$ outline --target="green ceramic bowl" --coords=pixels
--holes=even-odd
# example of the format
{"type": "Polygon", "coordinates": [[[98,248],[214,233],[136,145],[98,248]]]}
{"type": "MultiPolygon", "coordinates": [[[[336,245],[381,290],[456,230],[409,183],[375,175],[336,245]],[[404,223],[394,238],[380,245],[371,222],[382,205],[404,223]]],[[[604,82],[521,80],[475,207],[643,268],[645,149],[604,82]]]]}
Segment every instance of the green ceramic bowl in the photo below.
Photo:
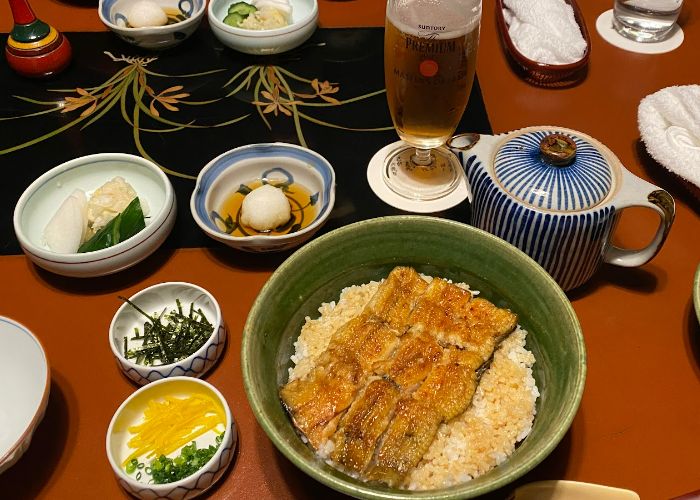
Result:
{"type": "Polygon", "coordinates": [[[586,370],[585,346],[579,323],[568,299],[556,283],[541,267],[519,250],[492,235],[461,223],[424,216],[395,216],[364,221],[341,228],[318,238],[297,251],[279,267],[264,286],[251,309],[243,332],[242,365],[244,384],[251,407],[259,423],[280,451],[305,473],[336,490],[361,498],[386,499],[446,499],[471,498],[504,486],[532,469],[552,451],[567,431],[575,415],[583,392],[586,370]],[[468,283],[497,305],[510,308],[519,315],[519,323],[529,331],[528,346],[537,357],[533,370],[541,394],[532,431],[507,461],[479,478],[455,487],[420,492],[400,490],[362,482],[338,471],[317,458],[298,436],[278,397],[278,388],[286,382],[293,346],[306,316],[317,317],[319,304],[337,299],[343,287],[383,278],[395,265],[409,265],[426,274],[468,283]]]}

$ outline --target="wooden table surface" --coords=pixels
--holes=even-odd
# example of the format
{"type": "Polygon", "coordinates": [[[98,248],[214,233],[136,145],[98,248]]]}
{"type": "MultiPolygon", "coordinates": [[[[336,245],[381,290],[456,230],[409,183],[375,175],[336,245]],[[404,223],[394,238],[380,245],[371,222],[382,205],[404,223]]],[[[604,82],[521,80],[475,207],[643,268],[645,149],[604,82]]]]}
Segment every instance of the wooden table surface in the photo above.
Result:
{"type": "MultiPolygon", "coordinates": [[[[587,79],[569,89],[536,88],[522,81],[509,66],[496,31],[493,0],[485,0],[477,71],[494,133],[532,125],[559,125],[583,131],[608,145],[632,172],[668,190],[676,198],[677,218],[662,252],[650,263],[636,270],[603,266],[590,283],[568,294],[583,327],[588,353],[588,376],[581,406],[569,432],[552,454],[518,483],[542,479],[571,479],[633,489],[644,499],[663,499],[700,489],[700,333],[692,302],[693,276],[698,265],[699,204],[683,182],[670,175],[646,155],[637,130],[636,113],[640,98],[667,86],[699,83],[698,54],[700,47],[700,6],[693,0],[685,2],[680,21],[686,36],[682,47],[665,55],[639,55],[612,47],[595,32],[596,17],[612,6],[612,0],[583,0],[579,1],[593,42],[587,79]]],[[[327,498],[336,494],[302,474],[275,449],[253,417],[244,394],[239,357],[241,334],[250,305],[279,260],[254,256],[242,256],[223,249],[160,250],[143,264],[108,279],[84,281],[60,278],[38,270],[23,256],[0,256],[0,313],[24,323],[42,339],[52,370],[51,394],[46,416],[24,458],[0,477],[0,498],[123,498],[104,453],[104,434],[114,410],[135,389],[115,367],[107,342],[108,325],[118,305],[117,294],[128,295],[157,282],[173,280],[192,281],[210,290],[219,299],[231,336],[223,359],[207,379],[223,392],[238,423],[241,439],[235,462],[212,494],[212,498],[252,499],[327,498]]],[[[96,13],[96,1],[32,0],[36,15],[65,32],[104,30],[96,13]]],[[[319,0],[320,26],[382,26],[385,3],[379,0],[319,0]]],[[[625,214],[615,240],[630,246],[641,246],[649,240],[657,219],[642,209],[625,214]]],[[[0,31],[7,32],[12,26],[7,2],[0,3],[0,31]]],[[[505,498],[508,487],[492,497],[505,498]]],[[[0,159],[5,172],[8,160],[0,159]]]]}

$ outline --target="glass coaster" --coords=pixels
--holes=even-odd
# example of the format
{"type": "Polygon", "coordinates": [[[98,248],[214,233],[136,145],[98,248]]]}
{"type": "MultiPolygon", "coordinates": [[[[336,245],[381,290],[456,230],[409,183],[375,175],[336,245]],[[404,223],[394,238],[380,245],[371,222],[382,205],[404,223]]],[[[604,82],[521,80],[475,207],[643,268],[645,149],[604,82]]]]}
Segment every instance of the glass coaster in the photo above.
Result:
{"type": "Polygon", "coordinates": [[[684,31],[676,24],[673,34],[665,40],[658,42],[637,42],[621,35],[613,28],[613,10],[611,9],[601,14],[596,21],[596,28],[601,37],[609,43],[619,48],[632,52],[647,54],[660,54],[669,52],[677,48],[683,43],[684,37],[684,31]]]}
{"type": "Polygon", "coordinates": [[[386,159],[398,149],[408,145],[402,141],[398,141],[382,148],[371,159],[367,169],[367,179],[370,186],[375,195],[390,206],[412,213],[432,213],[444,211],[461,203],[466,199],[472,197],[460,165],[460,174],[457,183],[453,190],[444,196],[436,199],[428,200],[419,200],[406,198],[391,189],[384,180],[386,159]]]}

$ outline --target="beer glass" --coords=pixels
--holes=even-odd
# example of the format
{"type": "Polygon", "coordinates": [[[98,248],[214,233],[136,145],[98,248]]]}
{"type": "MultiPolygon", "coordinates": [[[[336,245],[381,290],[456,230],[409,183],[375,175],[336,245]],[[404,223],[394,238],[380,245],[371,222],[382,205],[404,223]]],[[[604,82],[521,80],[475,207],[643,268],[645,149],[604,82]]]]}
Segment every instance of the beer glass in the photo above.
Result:
{"type": "Polygon", "coordinates": [[[389,153],[384,165],[383,179],[392,191],[406,198],[417,200],[433,200],[445,196],[457,187],[463,175],[459,159],[445,147],[446,141],[452,136],[464,112],[473,82],[479,37],[481,10],[481,0],[387,0],[384,51],[385,81],[388,103],[394,126],[404,143],[389,153]]]}

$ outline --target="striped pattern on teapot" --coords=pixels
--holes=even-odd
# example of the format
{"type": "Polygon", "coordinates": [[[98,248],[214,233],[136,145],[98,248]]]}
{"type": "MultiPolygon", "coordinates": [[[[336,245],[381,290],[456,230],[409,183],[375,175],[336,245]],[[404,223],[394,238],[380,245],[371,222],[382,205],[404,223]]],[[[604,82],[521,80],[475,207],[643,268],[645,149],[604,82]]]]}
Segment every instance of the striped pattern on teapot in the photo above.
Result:
{"type": "MultiPolygon", "coordinates": [[[[475,156],[470,156],[465,163],[466,173],[473,191],[472,210],[472,224],[507,241],[527,254],[540,264],[559,284],[565,290],[570,290],[582,284],[590,278],[598,266],[607,245],[606,241],[616,219],[614,206],[610,204],[578,213],[551,212],[524,206],[522,201],[515,199],[491,179],[487,171],[475,156]]],[[[569,193],[559,199],[572,201],[582,199],[578,194],[569,193]]],[[[589,183],[580,183],[588,189],[589,183]]]]}
{"type": "Polygon", "coordinates": [[[571,138],[576,146],[576,156],[571,164],[564,166],[552,165],[540,157],[540,142],[553,132],[544,130],[525,134],[510,140],[502,146],[496,155],[494,163],[495,176],[507,191],[520,200],[532,206],[548,210],[573,211],[587,209],[600,203],[610,192],[613,180],[610,169],[603,155],[591,144],[572,134],[563,134],[571,138]]]}

